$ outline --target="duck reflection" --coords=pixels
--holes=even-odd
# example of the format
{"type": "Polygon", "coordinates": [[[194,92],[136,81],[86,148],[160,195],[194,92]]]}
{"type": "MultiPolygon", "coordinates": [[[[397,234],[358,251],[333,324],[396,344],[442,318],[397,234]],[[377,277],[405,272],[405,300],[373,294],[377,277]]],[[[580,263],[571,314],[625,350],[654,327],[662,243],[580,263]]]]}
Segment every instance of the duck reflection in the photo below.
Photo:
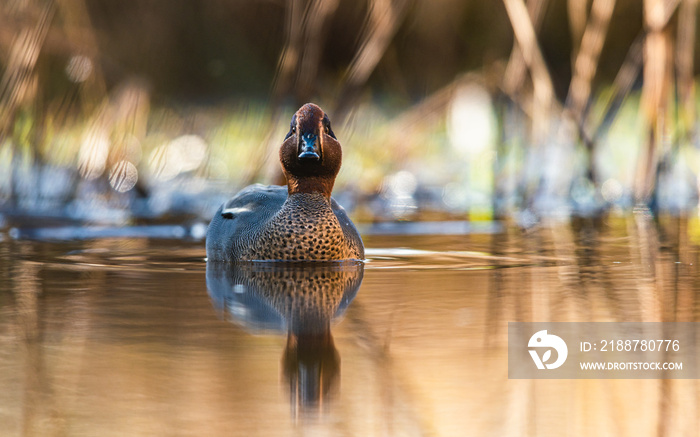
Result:
{"type": "Polygon", "coordinates": [[[321,412],[325,402],[337,392],[340,372],[340,356],[335,346],[330,327],[333,320],[342,314],[355,296],[362,281],[364,265],[360,262],[304,263],[290,262],[264,262],[243,264],[207,263],[207,287],[214,306],[233,322],[242,326],[250,332],[271,331],[286,332],[287,342],[282,359],[282,371],[289,388],[292,413],[316,411],[321,412]]]}

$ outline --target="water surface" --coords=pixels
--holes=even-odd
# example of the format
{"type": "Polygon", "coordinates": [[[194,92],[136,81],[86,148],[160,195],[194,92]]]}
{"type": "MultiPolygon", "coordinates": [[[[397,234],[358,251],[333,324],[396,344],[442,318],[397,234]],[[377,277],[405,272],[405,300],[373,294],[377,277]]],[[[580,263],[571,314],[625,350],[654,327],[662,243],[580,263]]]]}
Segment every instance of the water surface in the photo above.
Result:
{"type": "Polygon", "coordinates": [[[700,321],[698,272],[700,229],[697,220],[664,219],[656,223],[645,215],[594,222],[581,220],[522,231],[509,228],[497,234],[366,236],[369,260],[361,269],[332,267],[310,274],[261,268],[240,272],[206,266],[203,242],[161,239],[125,238],[54,242],[5,239],[0,243],[0,427],[2,436],[185,436],[198,435],[283,436],[287,435],[572,436],[604,435],[627,436],[695,435],[699,429],[700,387],[697,380],[507,380],[507,321],[700,321]]]}

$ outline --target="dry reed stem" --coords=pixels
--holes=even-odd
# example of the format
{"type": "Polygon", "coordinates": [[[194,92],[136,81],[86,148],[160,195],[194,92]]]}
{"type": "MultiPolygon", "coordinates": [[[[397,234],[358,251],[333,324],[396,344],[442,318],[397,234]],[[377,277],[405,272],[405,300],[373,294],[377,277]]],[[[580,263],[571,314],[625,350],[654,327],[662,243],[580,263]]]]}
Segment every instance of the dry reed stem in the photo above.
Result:
{"type": "Polygon", "coordinates": [[[572,67],[574,66],[587,23],[588,19],[588,0],[567,0],[567,9],[572,42],[572,67]]]}
{"type": "Polygon", "coordinates": [[[591,143],[595,143],[614,117],[622,102],[627,96],[631,90],[640,72],[643,61],[643,52],[644,34],[640,33],[630,47],[624,61],[617,74],[613,82],[612,87],[613,92],[610,95],[603,103],[603,108],[600,112],[601,115],[593,119],[596,114],[588,113],[586,118],[586,122],[582,124],[582,130],[583,134],[591,143]]]}
{"type": "Polygon", "coordinates": [[[554,90],[551,77],[538,43],[533,25],[523,0],[503,0],[514,31],[515,37],[522,51],[523,58],[530,71],[532,76],[534,92],[533,111],[533,133],[536,143],[541,142],[546,136],[549,129],[550,113],[554,98],[554,90]]]}
{"type": "MultiPolygon", "coordinates": [[[[527,68],[522,52],[517,41],[514,45],[504,73],[503,84],[504,91],[509,95],[516,95],[522,88],[526,78],[527,68]]],[[[527,4],[528,12],[534,28],[537,32],[541,26],[543,16],[546,9],[547,0],[530,0],[527,4]]]]}
{"type": "Polygon", "coordinates": [[[303,31],[303,13],[301,0],[286,0],[287,6],[285,16],[285,42],[279,59],[276,73],[273,80],[272,93],[274,99],[278,99],[293,87],[293,74],[297,69],[300,62],[302,48],[301,46],[303,31]]]}
{"type": "Polygon", "coordinates": [[[324,39],[323,34],[324,25],[337,8],[338,4],[338,0],[312,0],[308,7],[304,17],[303,30],[303,41],[301,62],[299,66],[297,78],[297,95],[300,100],[306,101],[313,92],[316,81],[324,39]]]}
{"type": "Polygon", "coordinates": [[[678,16],[678,25],[675,60],[676,58],[677,84],[677,91],[681,109],[680,114],[680,119],[683,129],[686,134],[694,130],[695,118],[695,98],[694,75],[694,59],[697,11],[697,0],[682,0],[678,16]]]}
{"type": "Polygon", "coordinates": [[[580,46],[574,62],[574,74],[570,84],[567,100],[567,106],[571,111],[577,123],[581,126],[584,114],[590,99],[592,82],[598,67],[600,55],[605,41],[610,20],[615,4],[615,0],[594,0],[592,6],[590,17],[585,27],[580,46]]]}
{"type": "Polygon", "coordinates": [[[635,200],[640,203],[646,203],[650,200],[656,183],[656,172],[659,159],[660,145],[665,134],[668,99],[672,76],[672,62],[673,45],[667,23],[679,1],[644,0],[644,17],[647,34],[644,47],[644,83],[642,91],[642,108],[649,130],[646,144],[639,157],[635,187],[635,200]]]}
{"type": "Polygon", "coordinates": [[[408,4],[408,0],[372,0],[369,10],[364,31],[359,48],[352,60],[345,75],[343,89],[340,94],[338,105],[333,115],[340,118],[342,122],[359,88],[365,84],[385,53],[390,43],[405,15],[408,4]]]}
{"type": "Polygon", "coordinates": [[[37,61],[54,15],[55,8],[53,2],[48,2],[41,11],[38,19],[32,26],[28,26],[21,30],[13,41],[6,69],[0,82],[0,140],[7,135],[12,125],[16,109],[22,104],[33,100],[37,91],[38,84],[35,74],[35,69],[37,61]]]}

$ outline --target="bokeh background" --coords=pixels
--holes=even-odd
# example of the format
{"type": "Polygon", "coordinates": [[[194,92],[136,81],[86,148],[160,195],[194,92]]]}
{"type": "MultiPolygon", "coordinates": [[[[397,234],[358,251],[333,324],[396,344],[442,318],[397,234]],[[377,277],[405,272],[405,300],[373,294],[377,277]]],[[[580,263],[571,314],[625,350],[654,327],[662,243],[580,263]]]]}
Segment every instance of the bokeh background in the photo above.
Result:
{"type": "MultiPolygon", "coordinates": [[[[697,131],[697,0],[0,0],[0,435],[49,436],[321,435],[694,436],[700,428],[700,380],[508,380],[506,322],[700,322],[700,219],[697,214],[700,161],[697,131]],[[282,183],[277,154],[295,109],[311,100],[327,110],[345,153],[334,194],[359,227],[369,257],[360,290],[332,331],[338,358],[330,360],[328,384],[293,378],[285,335],[247,331],[241,321],[257,307],[244,304],[249,293],[228,281],[218,283],[239,298],[226,300],[207,280],[203,239],[207,224],[220,204],[248,183],[282,183]],[[302,411],[298,393],[322,393],[325,400],[302,411]]],[[[342,289],[324,299],[284,300],[293,308],[328,309],[317,304],[348,299],[342,289]]],[[[260,290],[259,300],[283,290],[260,290]]]]}
{"type": "Polygon", "coordinates": [[[5,214],[117,224],[145,221],[208,220],[218,205],[238,189],[253,182],[283,183],[276,155],[293,113],[303,102],[314,101],[325,109],[344,148],[344,163],[333,193],[358,222],[405,220],[507,219],[526,227],[545,217],[590,216],[642,206],[656,212],[687,214],[696,210],[700,164],[696,126],[698,101],[695,95],[697,0],[365,0],[123,0],[5,0],[0,6],[0,205],[5,214]]]}

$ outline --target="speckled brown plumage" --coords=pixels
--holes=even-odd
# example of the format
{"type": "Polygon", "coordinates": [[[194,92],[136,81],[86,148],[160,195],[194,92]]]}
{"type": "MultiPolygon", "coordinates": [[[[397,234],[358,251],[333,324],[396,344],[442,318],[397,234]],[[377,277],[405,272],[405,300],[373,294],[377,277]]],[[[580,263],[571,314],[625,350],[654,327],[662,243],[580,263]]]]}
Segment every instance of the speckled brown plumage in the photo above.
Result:
{"type": "Polygon", "coordinates": [[[297,261],[320,260],[360,259],[361,255],[355,246],[347,243],[342,229],[331,208],[330,201],[317,192],[313,194],[297,194],[290,196],[278,213],[268,222],[260,236],[241,256],[241,260],[292,260],[297,261]]]}

